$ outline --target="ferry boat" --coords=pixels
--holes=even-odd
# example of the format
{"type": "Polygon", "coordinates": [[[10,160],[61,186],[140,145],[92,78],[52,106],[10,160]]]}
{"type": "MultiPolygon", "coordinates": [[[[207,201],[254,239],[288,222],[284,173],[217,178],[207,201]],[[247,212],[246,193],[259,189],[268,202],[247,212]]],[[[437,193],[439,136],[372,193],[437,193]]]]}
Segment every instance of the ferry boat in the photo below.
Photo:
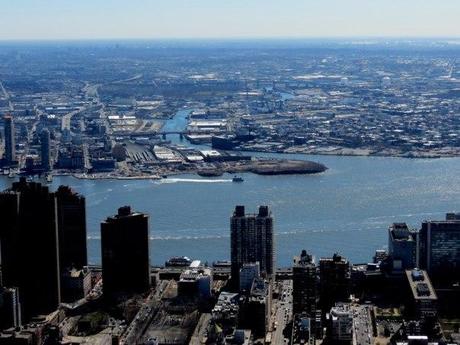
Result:
{"type": "Polygon", "coordinates": [[[235,175],[232,180],[232,182],[243,182],[244,180],[242,177],[238,176],[235,175]]]}
{"type": "Polygon", "coordinates": [[[53,179],[52,175],[51,174],[47,174],[46,177],[46,182],[48,183],[52,183],[53,179]]]}

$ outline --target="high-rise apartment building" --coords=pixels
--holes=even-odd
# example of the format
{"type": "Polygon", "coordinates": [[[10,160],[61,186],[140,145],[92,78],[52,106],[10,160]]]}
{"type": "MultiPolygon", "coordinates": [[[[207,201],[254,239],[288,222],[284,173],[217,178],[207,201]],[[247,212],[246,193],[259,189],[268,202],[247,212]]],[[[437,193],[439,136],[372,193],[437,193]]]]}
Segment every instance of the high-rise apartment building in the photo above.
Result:
{"type": "Polygon", "coordinates": [[[49,130],[45,128],[46,129],[43,129],[40,136],[41,140],[41,168],[45,171],[50,171],[51,169],[50,145],[50,134],[49,130]]]}
{"type": "Polygon", "coordinates": [[[268,206],[260,206],[257,214],[245,214],[245,210],[244,206],[236,206],[235,210],[230,220],[231,226],[231,250],[232,278],[238,287],[239,269],[246,263],[250,263],[259,262],[261,273],[269,276],[274,273],[274,245],[273,218],[268,206]]]}
{"type": "Polygon", "coordinates": [[[55,195],[49,192],[48,187],[32,182],[28,182],[23,178],[18,182],[14,183],[11,189],[5,191],[0,194],[0,208],[2,212],[2,224],[0,233],[3,285],[18,288],[24,311],[23,315],[26,320],[35,315],[49,313],[58,307],[60,300],[60,282],[59,259],[58,229],[56,216],[57,206],[55,195]]]}
{"type": "Polygon", "coordinates": [[[299,256],[294,257],[294,262],[292,270],[293,276],[293,314],[304,313],[311,317],[314,317],[316,312],[317,292],[317,281],[316,266],[311,255],[308,254],[304,249],[299,256]]]}
{"type": "Polygon", "coordinates": [[[248,293],[250,291],[252,284],[254,280],[255,279],[260,277],[260,267],[258,262],[254,263],[245,263],[240,270],[239,275],[239,291],[248,293]]]}
{"type": "Polygon", "coordinates": [[[416,267],[416,260],[417,238],[418,232],[409,228],[406,223],[395,223],[390,226],[388,231],[389,237],[388,243],[389,255],[392,261],[394,271],[399,271],[402,273],[407,269],[411,269],[416,267]]]}
{"type": "Polygon", "coordinates": [[[4,154],[4,159],[6,164],[9,165],[14,163],[16,159],[15,154],[15,136],[14,121],[13,116],[8,114],[4,116],[4,137],[5,142],[4,149],[5,147],[4,154]]]}
{"type": "Polygon", "coordinates": [[[323,311],[327,311],[338,302],[344,302],[348,300],[350,288],[350,265],[349,261],[337,254],[334,254],[332,258],[322,258],[319,263],[320,269],[320,301],[323,311]]]}
{"type": "Polygon", "coordinates": [[[8,287],[17,287],[25,321],[39,314],[45,314],[55,310],[61,301],[63,290],[62,279],[71,267],[80,269],[87,264],[85,199],[72,191],[67,187],[61,186],[56,193],[50,192],[47,187],[35,182],[27,182],[25,178],[21,178],[19,182],[13,183],[12,187],[0,193],[0,208],[3,217],[0,229],[0,240],[3,284],[8,287]]]}
{"type": "Polygon", "coordinates": [[[426,271],[417,269],[405,271],[409,287],[409,293],[406,299],[406,313],[419,320],[424,321],[437,318],[437,301],[438,299],[429,277],[426,271]]]}
{"type": "Polygon", "coordinates": [[[85,198],[74,192],[67,186],[60,186],[55,193],[57,201],[57,215],[59,235],[60,266],[62,270],[73,268],[80,269],[87,265],[87,246],[86,215],[85,198]]]}
{"type": "Polygon", "coordinates": [[[19,292],[17,288],[8,288],[0,287],[0,330],[9,328],[14,327],[21,327],[21,314],[20,305],[19,292]]]}
{"type": "Polygon", "coordinates": [[[142,213],[132,212],[130,206],[125,206],[118,209],[118,214],[107,218],[101,225],[101,244],[103,276],[103,291],[105,298],[111,300],[138,293],[143,293],[149,289],[150,281],[149,244],[149,231],[148,216],[142,213]]]}
{"type": "Polygon", "coordinates": [[[345,303],[338,303],[333,307],[332,307],[329,314],[330,330],[330,337],[333,344],[351,344],[353,337],[353,311],[350,305],[345,303]]]}
{"type": "Polygon", "coordinates": [[[270,327],[270,319],[272,308],[272,302],[271,298],[272,292],[270,282],[267,281],[261,278],[256,278],[253,282],[248,296],[246,296],[241,306],[240,319],[240,326],[245,329],[249,329],[258,337],[264,337],[270,327]]]}

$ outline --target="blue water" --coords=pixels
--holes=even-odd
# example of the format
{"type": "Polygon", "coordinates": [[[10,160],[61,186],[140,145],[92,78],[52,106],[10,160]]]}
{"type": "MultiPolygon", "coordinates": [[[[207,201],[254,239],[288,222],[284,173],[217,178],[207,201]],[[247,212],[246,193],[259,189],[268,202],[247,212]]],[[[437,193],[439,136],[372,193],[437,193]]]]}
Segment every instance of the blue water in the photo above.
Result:
{"type": "Polygon", "coordinates": [[[291,99],[295,97],[293,94],[284,92],[281,92],[280,95],[282,100],[285,101],[291,99]]]}
{"type": "MultiPolygon", "coordinates": [[[[241,183],[231,183],[229,175],[214,179],[185,176],[159,181],[80,180],[70,177],[55,177],[52,188],[64,183],[87,197],[87,211],[89,259],[92,264],[100,262],[99,224],[107,216],[115,213],[118,207],[127,204],[150,215],[151,247],[151,262],[159,265],[172,255],[185,255],[198,259],[210,261],[229,258],[229,218],[235,204],[244,204],[250,212],[261,204],[271,205],[275,218],[277,265],[282,266],[289,265],[293,256],[304,247],[318,257],[331,255],[337,250],[354,262],[367,262],[376,250],[387,246],[387,226],[394,221],[405,221],[417,227],[423,219],[441,219],[446,211],[460,210],[460,158],[425,160],[367,157],[301,156],[297,155],[293,157],[320,161],[329,167],[328,171],[320,175],[263,176],[243,174],[245,181],[241,183]]],[[[0,188],[6,188],[12,180],[2,176],[0,180],[0,188]]]]}
{"type": "MultiPolygon", "coordinates": [[[[186,109],[183,109],[178,111],[174,117],[170,120],[166,121],[162,129],[162,130],[166,132],[171,131],[183,131],[186,127],[188,123],[188,115],[190,114],[190,110],[186,109]]],[[[172,142],[170,143],[188,145],[186,140],[180,140],[180,135],[176,134],[169,134],[166,139],[172,142]]]]}
{"type": "MultiPolygon", "coordinates": [[[[55,177],[51,187],[55,189],[61,184],[69,185],[87,198],[88,247],[90,263],[100,263],[100,222],[106,217],[115,213],[118,207],[129,204],[136,210],[150,214],[151,260],[153,264],[161,264],[171,256],[184,255],[209,262],[229,258],[229,218],[236,204],[245,204],[249,212],[256,211],[257,205],[270,205],[275,217],[277,266],[289,266],[293,257],[305,248],[317,257],[329,256],[338,251],[355,263],[369,261],[376,250],[387,246],[387,228],[393,222],[405,221],[416,227],[425,219],[441,219],[447,211],[460,211],[460,158],[430,159],[409,159],[381,157],[345,157],[269,154],[257,154],[262,156],[285,157],[319,161],[330,168],[324,173],[316,175],[262,176],[243,173],[244,183],[232,183],[230,174],[215,178],[201,178],[193,175],[184,175],[159,181],[93,180],[79,180],[72,177],[55,177]]],[[[182,109],[162,127],[166,131],[180,131],[186,127],[189,110],[182,109]]],[[[180,140],[179,135],[168,135],[167,139],[176,144],[193,146],[185,140],[180,140]]],[[[7,188],[12,181],[6,177],[0,177],[0,189],[7,188]]]]}

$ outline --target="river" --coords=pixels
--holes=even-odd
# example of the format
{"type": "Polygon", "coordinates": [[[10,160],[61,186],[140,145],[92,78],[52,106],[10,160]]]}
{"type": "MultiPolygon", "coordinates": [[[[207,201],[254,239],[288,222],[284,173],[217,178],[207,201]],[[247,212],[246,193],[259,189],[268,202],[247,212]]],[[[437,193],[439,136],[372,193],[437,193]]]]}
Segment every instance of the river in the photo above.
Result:
{"type": "MultiPolygon", "coordinates": [[[[229,218],[236,204],[246,205],[248,211],[255,211],[258,205],[270,205],[275,219],[276,247],[276,259],[278,267],[291,265],[293,255],[297,255],[304,248],[317,257],[329,256],[337,251],[355,263],[369,261],[376,249],[385,248],[387,244],[387,228],[393,222],[406,222],[417,228],[423,219],[443,219],[445,212],[460,210],[460,158],[424,159],[409,159],[385,157],[351,157],[271,154],[271,156],[314,160],[325,164],[329,169],[324,173],[316,175],[262,176],[243,173],[244,183],[232,183],[230,175],[211,179],[187,175],[157,181],[141,180],[132,181],[120,180],[81,180],[70,177],[55,177],[51,188],[55,189],[61,184],[69,185],[87,198],[87,211],[89,262],[100,263],[100,222],[106,217],[115,213],[118,207],[129,204],[136,210],[150,214],[151,252],[152,264],[162,264],[168,258],[175,255],[183,255],[209,262],[229,258],[229,218]]],[[[7,188],[13,179],[0,177],[0,189],[7,188]]]]}

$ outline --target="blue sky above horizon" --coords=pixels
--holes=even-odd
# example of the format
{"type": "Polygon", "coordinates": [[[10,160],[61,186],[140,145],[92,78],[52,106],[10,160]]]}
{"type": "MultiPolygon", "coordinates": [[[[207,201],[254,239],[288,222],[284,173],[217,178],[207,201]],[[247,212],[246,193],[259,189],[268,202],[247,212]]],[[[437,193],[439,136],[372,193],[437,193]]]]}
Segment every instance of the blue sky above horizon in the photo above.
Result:
{"type": "Polygon", "coordinates": [[[145,38],[247,38],[270,37],[385,37],[460,37],[460,0],[454,0],[130,0],[15,0],[0,0],[0,40],[36,39],[40,40],[57,39],[116,39],[145,38]]]}

